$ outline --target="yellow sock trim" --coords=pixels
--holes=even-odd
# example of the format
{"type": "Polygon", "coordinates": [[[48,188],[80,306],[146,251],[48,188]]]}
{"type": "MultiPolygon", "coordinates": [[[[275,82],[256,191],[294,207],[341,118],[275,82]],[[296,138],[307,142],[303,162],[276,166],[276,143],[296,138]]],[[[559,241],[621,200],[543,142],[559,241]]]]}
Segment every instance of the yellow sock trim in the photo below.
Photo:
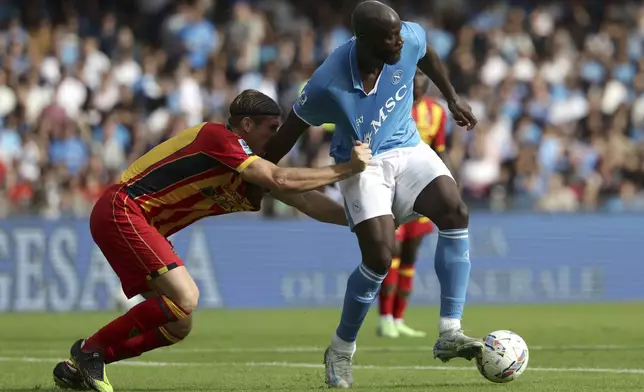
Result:
{"type": "Polygon", "coordinates": [[[401,268],[399,271],[399,275],[407,277],[413,277],[415,274],[415,268],[411,267],[413,268],[406,267],[408,268],[401,268]]]}
{"type": "Polygon", "coordinates": [[[159,331],[168,342],[172,344],[175,344],[181,341],[181,339],[175,337],[171,334],[163,327],[159,327],[159,331]]]}
{"type": "Polygon", "coordinates": [[[187,315],[183,309],[182,309],[178,306],[171,300],[165,296],[162,296],[163,299],[168,308],[175,316],[178,320],[185,318],[187,315]]]}

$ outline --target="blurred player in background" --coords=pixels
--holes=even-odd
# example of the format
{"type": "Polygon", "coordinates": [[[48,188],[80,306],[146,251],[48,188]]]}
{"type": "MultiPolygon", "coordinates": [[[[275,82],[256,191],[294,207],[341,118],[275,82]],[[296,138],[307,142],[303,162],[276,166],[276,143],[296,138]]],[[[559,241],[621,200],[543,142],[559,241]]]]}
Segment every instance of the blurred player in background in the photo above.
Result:
{"type": "Polygon", "coordinates": [[[347,225],[344,209],[321,193],[312,190],[349,177],[364,170],[372,155],[366,144],[357,143],[348,162],[320,168],[280,168],[256,155],[263,153],[265,144],[279,128],[281,111],[276,102],[258,91],[246,90],[231,102],[229,124],[204,123],[184,131],[157,146],[137,160],[122,174],[121,181],[107,189],[97,202],[90,217],[90,228],[92,236],[121,281],[125,295],[130,298],[140,294],[146,299],[86,339],[77,340],[70,349],[71,361],[60,362],[54,369],[54,380],[59,387],[109,392],[113,390],[104,370],[106,364],[138,356],[145,352],[177,343],[186,337],[192,329],[192,313],[197,307],[199,292],[193,279],[166,237],[205,217],[260,209],[264,190],[268,189],[278,199],[323,222],[347,225]]]}
{"type": "MultiPolygon", "coordinates": [[[[396,255],[393,259],[389,271],[382,284],[379,295],[380,315],[378,334],[383,337],[396,338],[400,336],[413,337],[425,337],[427,333],[412,329],[404,323],[404,315],[412,289],[418,251],[424,237],[428,234],[433,232],[434,226],[428,218],[422,217],[417,220],[401,225],[396,231],[396,255]]],[[[425,96],[430,84],[430,79],[418,69],[414,78],[412,117],[415,122],[422,141],[429,145],[450,169],[452,167],[445,149],[447,115],[442,106],[434,100],[425,96]]]]}

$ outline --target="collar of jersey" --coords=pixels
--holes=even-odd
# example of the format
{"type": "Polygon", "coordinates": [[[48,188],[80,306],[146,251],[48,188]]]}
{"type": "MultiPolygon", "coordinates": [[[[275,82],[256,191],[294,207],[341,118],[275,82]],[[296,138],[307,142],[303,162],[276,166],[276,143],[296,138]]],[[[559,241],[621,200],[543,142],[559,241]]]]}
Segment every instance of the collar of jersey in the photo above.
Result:
{"type": "Polygon", "coordinates": [[[375,94],[378,88],[379,82],[382,75],[384,71],[384,66],[377,79],[373,89],[367,94],[364,89],[357,63],[356,44],[356,40],[353,36],[352,41],[349,53],[349,60],[352,78],[353,86],[356,89],[362,91],[366,95],[371,95],[375,94]]]}

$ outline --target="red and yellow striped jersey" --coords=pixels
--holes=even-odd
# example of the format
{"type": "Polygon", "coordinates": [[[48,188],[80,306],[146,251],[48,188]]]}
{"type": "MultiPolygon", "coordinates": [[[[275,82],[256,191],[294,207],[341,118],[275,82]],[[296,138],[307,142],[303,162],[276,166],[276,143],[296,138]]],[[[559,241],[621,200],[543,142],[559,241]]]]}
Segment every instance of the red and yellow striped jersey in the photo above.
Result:
{"type": "Polygon", "coordinates": [[[430,98],[424,97],[419,103],[412,108],[412,115],[422,140],[433,148],[437,152],[441,152],[445,150],[446,136],[446,130],[445,130],[447,118],[446,113],[442,106],[430,98]]]}
{"type": "Polygon", "coordinates": [[[260,187],[243,181],[240,174],[246,167],[258,157],[254,155],[244,140],[222,124],[204,123],[187,130],[160,144],[138,159],[121,175],[121,182],[129,197],[140,206],[149,223],[163,235],[168,236],[204,217],[242,211],[258,211],[261,205],[262,191],[260,187]]]}

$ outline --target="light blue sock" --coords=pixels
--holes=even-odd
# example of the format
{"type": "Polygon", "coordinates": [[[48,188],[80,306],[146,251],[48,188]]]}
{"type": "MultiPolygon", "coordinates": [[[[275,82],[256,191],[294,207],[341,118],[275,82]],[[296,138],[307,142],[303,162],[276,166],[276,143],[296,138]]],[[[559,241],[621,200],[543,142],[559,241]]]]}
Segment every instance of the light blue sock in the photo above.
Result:
{"type": "Polygon", "coordinates": [[[460,320],[462,316],[470,274],[469,243],[468,228],[462,229],[440,230],[439,233],[435,257],[435,270],[440,284],[441,292],[440,317],[442,317],[460,320]]]}
{"type": "Polygon", "coordinates": [[[362,264],[353,271],[348,280],[345,295],[343,308],[339,325],[336,331],[337,336],[346,342],[354,342],[372,303],[377,297],[382,282],[386,275],[381,275],[374,272],[362,264]]]}

